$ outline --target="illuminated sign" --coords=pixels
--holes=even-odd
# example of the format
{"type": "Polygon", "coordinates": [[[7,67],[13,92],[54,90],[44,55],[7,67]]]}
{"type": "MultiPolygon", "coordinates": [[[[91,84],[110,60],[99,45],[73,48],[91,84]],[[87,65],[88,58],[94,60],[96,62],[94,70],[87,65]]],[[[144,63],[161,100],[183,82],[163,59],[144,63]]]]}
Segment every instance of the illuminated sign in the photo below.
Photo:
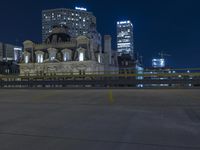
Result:
{"type": "Polygon", "coordinates": [[[132,22],[129,21],[119,21],[121,22],[117,22],[117,24],[128,24],[132,22]]]}
{"type": "Polygon", "coordinates": [[[165,66],[165,60],[163,59],[153,59],[152,62],[152,66],[155,68],[164,68],[165,66]]]}
{"type": "Polygon", "coordinates": [[[87,11],[87,9],[82,7],[75,7],[76,10],[87,11]]]}

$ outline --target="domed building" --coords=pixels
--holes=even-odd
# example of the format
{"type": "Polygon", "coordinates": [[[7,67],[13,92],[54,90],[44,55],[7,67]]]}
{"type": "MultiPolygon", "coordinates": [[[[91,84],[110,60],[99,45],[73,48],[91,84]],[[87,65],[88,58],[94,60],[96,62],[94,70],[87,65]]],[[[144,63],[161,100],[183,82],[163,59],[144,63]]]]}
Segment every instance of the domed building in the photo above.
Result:
{"type": "Polygon", "coordinates": [[[109,45],[111,45],[111,40],[107,38],[104,43],[109,46],[105,46],[104,51],[102,49],[102,39],[100,34],[96,30],[96,25],[92,23],[88,36],[80,36],[76,38],[71,38],[68,32],[68,28],[65,26],[55,26],[52,28],[52,32],[49,36],[44,43],[38,44],[33,42],[29,40],[24,41],[23,46],[24,44],[24,53],[23,58],[20,64],[20,75],[23,76],[49,75],[82,74],[102,74],[106,71],[114,71],[118,70],[117,61],[117,55],[113,54],[109,45]]]}
{"type": "Polygon", "coordinates": [[[52,32],[49,37],[45,40],[45,43],[50,44],[50,43],[54,43],[69,42],[70,40],[70,35],[68,33],[68,27],[63,25],[58,26],[56,25],[54,26],[53,27],[52,32]]]}

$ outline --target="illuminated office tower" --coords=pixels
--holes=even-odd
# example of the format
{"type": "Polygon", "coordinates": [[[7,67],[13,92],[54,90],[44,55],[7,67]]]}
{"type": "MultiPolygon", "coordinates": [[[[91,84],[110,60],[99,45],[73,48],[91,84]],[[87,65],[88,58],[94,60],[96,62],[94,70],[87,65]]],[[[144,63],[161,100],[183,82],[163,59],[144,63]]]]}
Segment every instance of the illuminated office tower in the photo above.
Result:
{"type": "Polygon", "coordinates": [[[43,42],[45,41],[47,37],[51,34],[52,30],[52,27],[56,25],[64,25],[68,27],[69,29],[69,33],[71,37],[76,37],[82,35],[86,35],[91,24],[94,23],[96,24],[96,18],[93,14],[92,12],[88,12],[86,8],[79,7],[75,7],[75,9],[69,9],[63,8],[46,10],[42,11],[42,38],[43,42]]]}
{"type": "Polygon", "coordinates": [[[120,21],[118,22],[117,23],[117,51],[119,56],[121,56],[123,54],[128,54],[132,57],[130,58],[134,58],[134,43],[133,39],[134,41],[133,34],[133,23],[132,25],[131,21],[120,21]]]}

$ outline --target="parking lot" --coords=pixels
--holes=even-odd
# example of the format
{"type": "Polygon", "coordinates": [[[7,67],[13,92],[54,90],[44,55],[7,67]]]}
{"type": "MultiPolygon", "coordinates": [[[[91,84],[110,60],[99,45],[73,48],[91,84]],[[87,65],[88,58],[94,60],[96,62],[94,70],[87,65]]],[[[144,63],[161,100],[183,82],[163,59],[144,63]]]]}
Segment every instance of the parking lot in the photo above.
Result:
{"type": "Polygon", "coordinates": [[[0,150],[194,150],[200,150],[200,90],[196,89],[164,89],[160,90],[150,89],[142,90],[134,89],[114,90],[104,89],[83,90],[78,89],[48,90],[33,90],[26,89],[16,90],[0,90],[0,150]]]}

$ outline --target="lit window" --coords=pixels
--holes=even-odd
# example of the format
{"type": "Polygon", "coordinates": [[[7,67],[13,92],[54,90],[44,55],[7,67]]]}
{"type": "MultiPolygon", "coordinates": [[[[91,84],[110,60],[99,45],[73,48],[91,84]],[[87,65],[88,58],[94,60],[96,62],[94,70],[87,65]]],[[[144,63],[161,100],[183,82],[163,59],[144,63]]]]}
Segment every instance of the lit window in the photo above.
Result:
{"type": "Polygon", "coordinates": [[[43,54],[37,54],[37,63],[43,63],[43,54]]]}
{"type": "Polygon", "coordinates": [[[102,55],[98,54],[98,62],[101,63],[101,56],[102,55]]]}
{"type": "Polygon", "coordinates": [[[40,58],[40,63],[43,63],[43,55],[41,55],[40,58]]]}
{"type": "Polygon", "coordinates": [[[63,55],[63,59],[65,62],[70,60],[69,53],[67,52],[66,51],[63,55]]]}
{"type": "Polygon", "coordinates": [[[55,60],[55,58],[56,57],[52,56],[50,58],[51,61],[55,60]]]}
{"type": "Polygon", "coordinates": [[[37,63],[40,63],[40,55],[38,53],[37,58],[37,63]]]}
{"type": "Polygon", "coordinates": [[[79,54],[79,61],[84,61],[84,54],[85,53],[81,52],[79,54]]]}
{"type": "Polygon", "coordinates": [[[27,54],[25,57],[25,63],[29,63],[29,56],[27,54]]]}

